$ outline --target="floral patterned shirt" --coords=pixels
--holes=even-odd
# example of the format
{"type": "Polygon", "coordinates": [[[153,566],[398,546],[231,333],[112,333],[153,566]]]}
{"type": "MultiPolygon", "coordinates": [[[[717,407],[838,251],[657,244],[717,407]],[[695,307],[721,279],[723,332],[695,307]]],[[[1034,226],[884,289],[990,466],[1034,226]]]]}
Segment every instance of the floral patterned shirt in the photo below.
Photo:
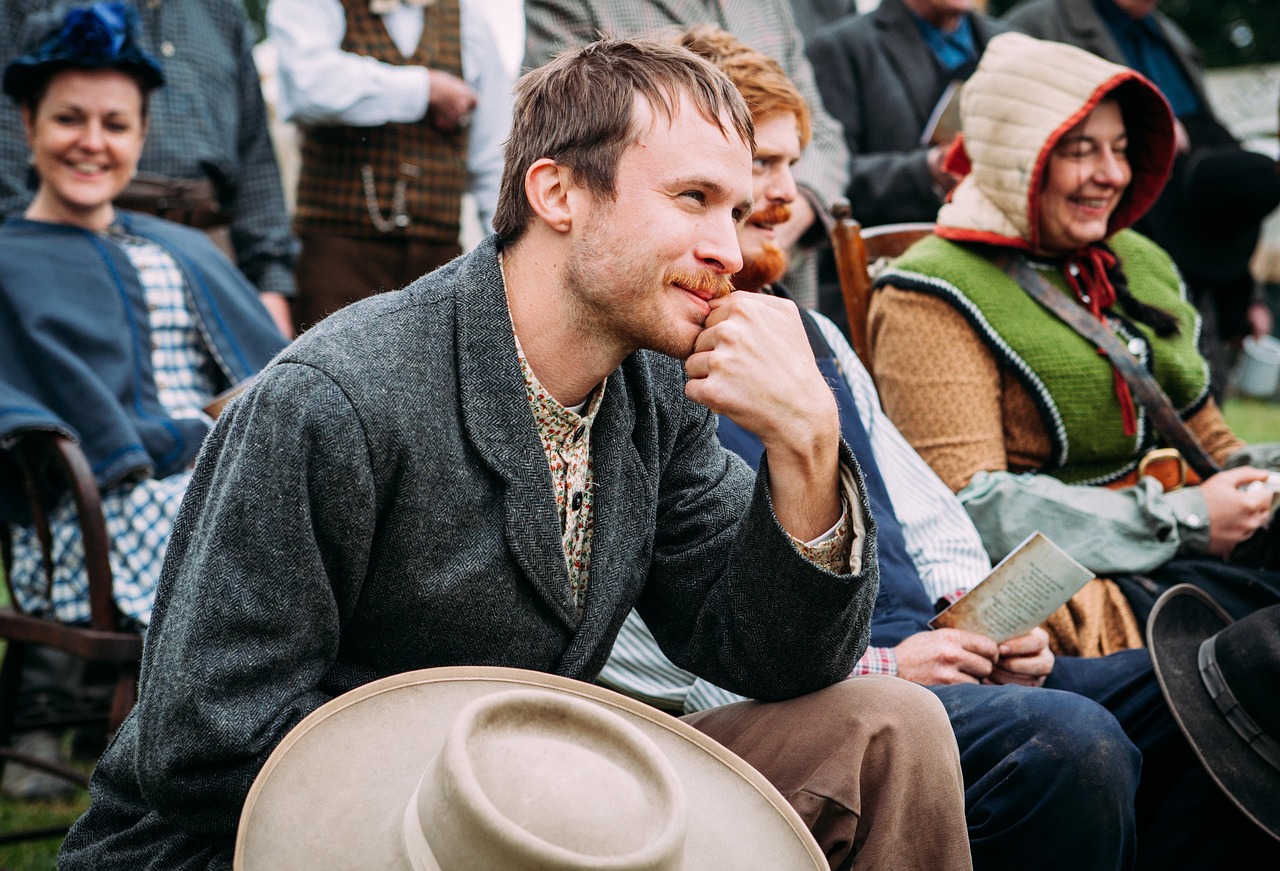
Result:
{"type": "MultiPolygon", "coordinates": [[[[515,342],[528,400],[551,474],[569,580],[567,595],[574,605],[578,618],[582,616],[589,584],[593,498],[593,470],[590,451],[591,429],[601,405],[608,379],[599,384],[585,403],[576,410],[561,405],[538,381],[516,335],[515,342]]],[[[828,533],[809,543],[792,538],[799,552],[812,563],[836,573],[848,571],[852,560],[861,561],[861,548],[853,546],[858,537],[848,522],[851,493],[857,492],[846,469],[841,469],[843,509],[839,522],[828,533]]]]}

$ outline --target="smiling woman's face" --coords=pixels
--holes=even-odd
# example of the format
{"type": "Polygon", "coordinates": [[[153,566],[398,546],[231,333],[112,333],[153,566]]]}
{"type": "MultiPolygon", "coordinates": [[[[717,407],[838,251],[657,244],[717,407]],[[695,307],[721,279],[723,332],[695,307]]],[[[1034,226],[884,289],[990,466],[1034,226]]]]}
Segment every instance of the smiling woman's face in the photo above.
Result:
{"type": "Polygon", "coordinates": [[[1119,103],[1109,99],[1102,102],[1082,121],[1061,138],[1050,155],[1040,196],[1039,223],[1039,252],[1053,255],[1064,254],[1106,238],[1110,219],[1132,179],[1132,172],[1127,158],[1128,138],[1119,103]]]}
{"type": "Polygon", "coordinates": [[[97,230],[105,229],[115,217],[112,202],[134,176],[145,138],[142,90],[133,78],[116,70],[88,70],[68,69],[53,76],[35,110],[23,109],[24,122],[40,185],[26,216],[33,219],[70,224],[97,230]]]}

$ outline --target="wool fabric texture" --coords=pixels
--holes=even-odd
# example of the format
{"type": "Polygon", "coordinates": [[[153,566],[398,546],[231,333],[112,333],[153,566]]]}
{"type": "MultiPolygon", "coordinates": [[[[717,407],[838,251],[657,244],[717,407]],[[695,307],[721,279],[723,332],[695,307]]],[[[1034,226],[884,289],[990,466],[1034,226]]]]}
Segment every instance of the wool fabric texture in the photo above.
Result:
{"type": "MultiPolygon", "coordinates": [[[[1136,432],[1127,435],[1113,382],[1113,366],[1067,324],[1049,316],[1002,269],[978,251],[932,236],[914,246],[877,279],[880,284],[936,295],[954,305],[1005,368],[1011,370],[1031,395],[1051,441],[1051,454],[1042,471],[1069,483],[1101,484],[1131,472],[1144,452],[1154,446],[1153,433],[1143,409],[1129,406],[1138,423],[1136,432]]],[[[1179,333],[1162,339],[1150,327],[1108,312],[1118,326],[1122,341],[1137,338],[1144,344],[1144,358],[1184,419],[1201,409],[1208,395],[1207,365],[1196,349],[1197,314],[1183,298],[1181,282],[1166,253],[1134,231],[1121,231],[1110,242],[1124,266],[1137,299],[1178,315],[1179,333]]],[[[1066,278],[1058,270],[1044,270],[1045,278],[1068,294],[1066,278]]]]}

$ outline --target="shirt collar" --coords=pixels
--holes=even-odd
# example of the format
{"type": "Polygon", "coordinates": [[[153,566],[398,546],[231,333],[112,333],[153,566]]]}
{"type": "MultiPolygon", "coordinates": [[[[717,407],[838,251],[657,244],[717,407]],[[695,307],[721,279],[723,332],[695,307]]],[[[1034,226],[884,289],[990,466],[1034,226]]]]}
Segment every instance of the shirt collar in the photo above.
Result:
{"type": "Polygon", "coordinates": [[[971,19],[969,15],[962,15],[956,29],[951,32],[945,32],[914,13],[910,13],[916,26],[929,48],[945,69],[950,72],[977,58],[971,19]]]}
{"type": "MultiPolygon", "coordinates": [[[[565,407],[548,392],[538,380],[526,356],[510,315],[510,306],[508,300],[508,312],[520,368],[524,378],[527,396],[540,432],[545,436],[548,426],[557,431],[567,427],[571,432],[583,427],[583,432],[578,434],[578,439],[589,430],[601,405],[608,378],[595,387],[585,402],[574,408],[565,407]]],[[[497,256],[504,289],[508,289],[502,252],[498,250],[497,256]]]]}

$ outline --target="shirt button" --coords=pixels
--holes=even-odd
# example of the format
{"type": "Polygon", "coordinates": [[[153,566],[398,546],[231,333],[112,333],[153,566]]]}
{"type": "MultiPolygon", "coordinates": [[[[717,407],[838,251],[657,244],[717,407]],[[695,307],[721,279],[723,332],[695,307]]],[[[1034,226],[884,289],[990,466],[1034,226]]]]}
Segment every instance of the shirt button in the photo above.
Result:
{"type": "Polygon", "coordinates": [[[1195,513],[1190,513],[1184,519],[1184,524],[1188,527],[1194,529],[1199,529],[1204,525],[1201,516],[1195,513]]]}
{"type": "Polygon", "coordinates": [[[173,43],[168,40],[161,42],[160,51],[163,56],[168,58],[174,56],[176,49],[173,43]]]}
{"type": "Polygon", "coordinates": [[[1135,356],[1139,356],[1144,350],[1146,346],[1145,340],[1139,337],[1134,337],[1129,340],[1127,347],[1130,353],[1135,356]]]}
{"type": "Polygon", "coordinates": [[[585,425],[579,424],[575,429],[572,434],[572,440],[575,442],[579,441],[586,429],[585,425]]]}
{"type": "Polygon", "coordinates": [[[572,494],[571,507],[574,512],[580,510],[583,502],[583,493],[579,491],[572,494]]]}

